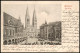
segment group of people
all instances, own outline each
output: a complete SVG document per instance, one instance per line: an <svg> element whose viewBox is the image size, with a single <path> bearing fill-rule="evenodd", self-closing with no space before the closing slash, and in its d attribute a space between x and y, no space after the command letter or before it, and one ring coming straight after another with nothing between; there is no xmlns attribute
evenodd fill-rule
<svg viewBox="0 0 80 53"><path fill-rule="evenodd" d="M38 42L29 43L25 43L25 45L61 45L61 42L54 42L50 41L48 42L40 41L36 41Z"/></svg>

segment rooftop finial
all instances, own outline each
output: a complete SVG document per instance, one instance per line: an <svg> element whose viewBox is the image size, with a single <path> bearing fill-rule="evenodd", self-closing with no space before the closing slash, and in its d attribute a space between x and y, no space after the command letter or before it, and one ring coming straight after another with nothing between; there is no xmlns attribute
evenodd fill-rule
<svg viewBox="0 0 80 53"><path fill-rule="evenodd" d="M20 15L19 17L20 22L21 20Z"/></svg>
<svg viewBox="0 0 80 53"><path fill-rule="evenodd" d="M47 24L46 18L45 20L45 24Z"/></svg>

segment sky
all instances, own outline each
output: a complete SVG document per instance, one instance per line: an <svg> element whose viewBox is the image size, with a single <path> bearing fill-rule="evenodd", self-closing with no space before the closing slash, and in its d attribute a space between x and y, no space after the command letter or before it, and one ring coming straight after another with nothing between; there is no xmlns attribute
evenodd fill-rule
<svg viewBox="0 0 80 53"><path fill-rule="evenodd" d="M40 25L41 26L44 22L45 24L45 19L47 22L48 23L57 21L61 21L61 5L59 4L38 4L35 2L37 4L32 3L32 4L27 3L23 4L13 4L15 3L11 4L6 4L2 6L3 8L3 12L5 12L9 14L15 18L19 19L20 16L22 24L24 24L25 27L25 16L27 7L28 7L30 19L30 24L32 24L33 13L34 9L35 8L37 20L37 26L38 30Z"/></svg>

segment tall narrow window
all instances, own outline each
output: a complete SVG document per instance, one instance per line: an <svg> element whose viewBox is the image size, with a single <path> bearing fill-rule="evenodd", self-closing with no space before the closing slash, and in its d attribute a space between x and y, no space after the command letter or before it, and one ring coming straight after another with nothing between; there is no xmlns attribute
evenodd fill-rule
<svg viewBox="0 0 80 53"><path fill-rule="evenodd" d="M8 35L8 29L6 29L5 33L6 31L6 35Z"/></svg>
<svg viewBox="0 0 80 53"><path fill-rule="evenodd" d="M8 37L10 34L10 29L8 29Z"/></svg>
<svg viewBox="0 0 80 53"><path fill-rule="evenodd" d="M6 35L6 28L4 31L4 35Z"/></svg>
<svg viewBox="0 0 80 53"><path fill-rule="evenodd" d="M13 31L13 36L14 34L14 29Z"/></svg>
<svg viewBox="0 0 80 53"><path fill-rule="evenodd" d="M11 34L11 29L10 31L10 36Z"/></svg>

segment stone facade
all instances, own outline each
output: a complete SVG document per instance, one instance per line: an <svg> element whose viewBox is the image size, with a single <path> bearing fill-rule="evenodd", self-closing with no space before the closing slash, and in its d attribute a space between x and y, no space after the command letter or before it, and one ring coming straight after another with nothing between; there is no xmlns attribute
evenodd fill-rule
<svg viewBox="0 0 80 53"><path fill-rule="evenodd" d="M41 40L45 41L43 40L52 41L58 41L56 40L61 41L61 22L60 21L58 22L53 22L48 24L46 23L41 25L40 28L40 36L39 36Z"/></svg>
<svg viewBox="0 0 80 53"><path fill-rule="evenodd" d="M31 26L30 23L30 19L28 7L27 7L25 19L25 35L28 37L32 38L33 37L37 37L37 29L38 31L37 26L37 21L35 9L34 9L33 13L32 24Z"/></svg>
<svg viewBox="0 0 80 53"><path fill-rule="evenodd" d="M4 18L3 23L3 28L4 26L3 31L3 40L4 44L3 42L4 45L9 44L17 44L22 41L25 40L23 39L27 37L23 36L23 32L24 26L22 25L20 17L18 18L20 19L17 19L10 15L4 12L3 15L3 20Z"/></svg>

